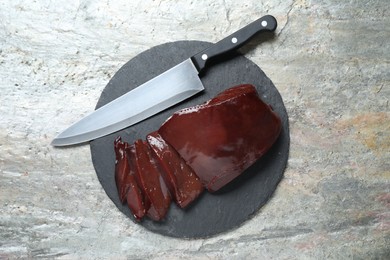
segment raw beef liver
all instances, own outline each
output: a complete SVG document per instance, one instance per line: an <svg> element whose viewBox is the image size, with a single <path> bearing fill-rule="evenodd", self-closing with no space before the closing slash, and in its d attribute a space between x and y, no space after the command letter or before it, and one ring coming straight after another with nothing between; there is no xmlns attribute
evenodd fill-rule
<svg viewBox="0 0 390 260"><path fill-rule="evenodd" d="M157 163L152 156L150 148L147 142L138 139L135 143L135 147L137 170L138 178L140 187L144 192L147 198L150 202L150 207L146 214L152 219L155 220L160 220L164 218L167 212L170 205L171 199L168 189L163 179L161 171Z"/></svg>
<svg viewBox="0 0 390 260"><path fill-rule="evenodd" d="M204 188L198 177L194 172L179 155L176 150L167 143L165 141L157 132L154 132L149 134L146 138L152 150L154 155L161 166L163 170L163 175L165 182L169 188L171 194L175 201L181 208L185 208L201 194Z"/></svg>
<svg viewBox="0 0 390 260"><path fill-rule="evenodd" d="M114 145L115 153L116 157L115 166L115 178L116 184L118 191L119 197L122 203L126 202L126 197L127 191L129 187L125 182L125 180L128 174L129 174L130 168L128 161L127 155L125 150L128 145L122 141L120 137L119 137L115 140Z"/></svg>
<svg viewBox="0 0 390 260"><path fill-rule="evenodd" d="M136 180L137 176L137 168L135 162L135 149L134 145L129 146L128 143L124 142L119 138L116 138L114 145L115 145L116 159L115 175L116 183L120 199L123 203L127 200L127 204L135 218L139 220L143 218L145 214L147 209L145 208L144 195L141 189L140 189Z"/></svg>
<svg viewBox="0 0 390 260"><path fill-rule="evenodd" d="M115 142L116 161L115 178L121 203L126 201L136 219L140 220L146 215L150 218L157 221L162 220L167 213L171 202L171 195L179 206L183 208L187 206L201 194L205 187L212 192L217 191L238 176L269 150L280 134L281 128L281 120L271 107L261 100L254 86L246 84L237 86L226 90L204 104L180 110L172 115L158 130L147 135L147 141L137 140L133 145L129 145L118 138Z"/></svg>
<svg viewBox="0 0 390 260"><path fill-rule="evenodd" d="M239 175L269 150L278 137L281 130L281 120L271 107L263 102L258 95L254 86L247 84L230 88L204 104L180 110L172 115L160 128L158 132L166 142L173 146L181 156L194 171L209 191L216 191L228 183Z"/></svg>

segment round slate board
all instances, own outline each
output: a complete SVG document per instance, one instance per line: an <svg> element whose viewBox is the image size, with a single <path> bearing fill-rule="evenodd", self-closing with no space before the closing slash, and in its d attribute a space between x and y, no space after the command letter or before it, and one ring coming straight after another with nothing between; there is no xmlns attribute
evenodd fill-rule
<svg viewBox="0 0 390 260"><path fill-rule="evenodd" d="M136 223L153 232L169 236L183 238L202 238L211 236L234 229L254 215L267 201L273 193L282 177L287 163L289 148L289 130L287 113L280 94L270 80L258 66L238 53L235 53L223 61L215 61L213 65L209 67L201 78L205 88L203 92L173 107L135 125L123 130L90 142L92 159L98 178L107 194L117 207L121 211ZM165 120L176 111L183 108L203 103L227 88L244 83L253 84L264 101L272 105L275 111L281 116L283 124L283 130L278 140L269 152L236 179L216 193L212 194L206 191L184 211L172 203L164 222L155 222L146 218L140 223L136 222L126 204L122 205L119 199L115 183L114 172L115 167L114 140L117 136L122 136L123 140L131 143L138 139L145 139L147 134L158 129ZM195 41L181 41L159 45L138 55L123 66L114 76L103 91L96 107L97 108L107 103L175 65L192 55L210 46L211 43ZM123 109L131 109L131 103L128 108L124 107Z"/></svg>

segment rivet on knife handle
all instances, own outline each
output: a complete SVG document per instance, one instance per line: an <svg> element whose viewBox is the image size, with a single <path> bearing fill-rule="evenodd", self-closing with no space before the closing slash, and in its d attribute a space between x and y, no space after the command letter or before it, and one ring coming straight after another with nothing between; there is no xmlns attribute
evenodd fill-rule
<svg viewBox="0 0 390 260"><path fill-rule="evenodd" d="M225 38L214 44L209 48L191 57L194 64L199 72L203 70L207 64L209 60L215 57L230 51L235 50L239 48L246 43L251 39L258 33L267 31L268 32L274 32L277 26L277 22L275 18L271 15L267 15L255 21Z"/></svg>

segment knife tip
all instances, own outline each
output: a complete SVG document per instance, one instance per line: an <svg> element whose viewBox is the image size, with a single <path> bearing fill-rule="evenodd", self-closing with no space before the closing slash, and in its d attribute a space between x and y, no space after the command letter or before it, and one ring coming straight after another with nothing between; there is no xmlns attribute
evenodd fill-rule
<svg viewBox="0 0 390 260"><path fill-rule="evenodd" d="M70 141L69 138L68 138L61 136L63 134L61 134L57 135L51 142L50 145L56 147L66 146L69 145L73 144L72 142L68 142Z"/></svg>
<svg viewBox="0 0 390 260"><path fill-rule="evenodd" d="M74 146L81 145L85 144L89 142L89 140L84 140L86 139L71 137L73 138L67 137L61 137L57 136L51 141L50 145L56 147Z"/></svg>
<svg viewBox="0 0 390 260"><path fill-rule="evenodd" d="M55 147L56 146L63 146L63 143L62 145L60 141L59 143L59 139L55 138L51 141L50 145Z"/></svg>

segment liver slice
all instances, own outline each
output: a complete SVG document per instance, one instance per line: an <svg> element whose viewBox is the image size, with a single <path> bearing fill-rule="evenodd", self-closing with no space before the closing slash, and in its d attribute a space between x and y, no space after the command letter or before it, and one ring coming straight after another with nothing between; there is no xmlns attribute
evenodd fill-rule
<svg viewBox="0 0 390 260"><path fill-rule="evenodd" d="M150 201L150 207L146 214L152 219L155 220L160 220L164 218L168 210L170 205L171 199L168 189L163 179L161 171L157 163L152 156L152 153L146 141L138 140L135 143L136 160L138 175L139 183L147 198L146 199Z"/></svg>
<svg viewBox="0 0 390 260"><path fill-rule="evenodd" d="M163 175L165 182L169 188L171 194L175 201L181 208L185 208L187 206L193 201L203 192L204 188L200 180L194 172L179 155L176 150L172 147L156 132L152 132L146 138L152 150L155 157L163 170Z"/></svg>
<svg viewBox="0 0 390 260"><path fill-rule="evenodd" d="M125 150L128 145L127 143L122 142L121 138L119 137L115 140L114 145L115 153L116 157L115 166L115 177L116 185L118 190L119 198L123 204L126 200L127 191L129 187L125 182L125 180L128 174L129 174L130 168L127 158L128 157Z"/></svg>
<svg viewBox="0 0 390 260"><path fill-rule="evenodd" d="M115 171L115 178L118 191L120 199L123 203L127 201L128 206L134 216L138 221L142 219L145 215L147 208L144 199L144 195L142 191L139 187L136 180L137 172L137 168L135 162L135 149L134 145L129 146L128 143L124 142L119 138L117 138L114 143L115 147L116 158Z"/></svg>
<svg viewBox="0 0 390 260"><path fill-rule="evenodd" d="M258 95L254 86L247 84L230 88L204 104L181 110L175 113L162 125L158 131L162 138L173 147L194 171L209 191L216 191L228 183L239 175L269 150L278 137L281 130L281 120L271 107L263 102Z"/></svg>

